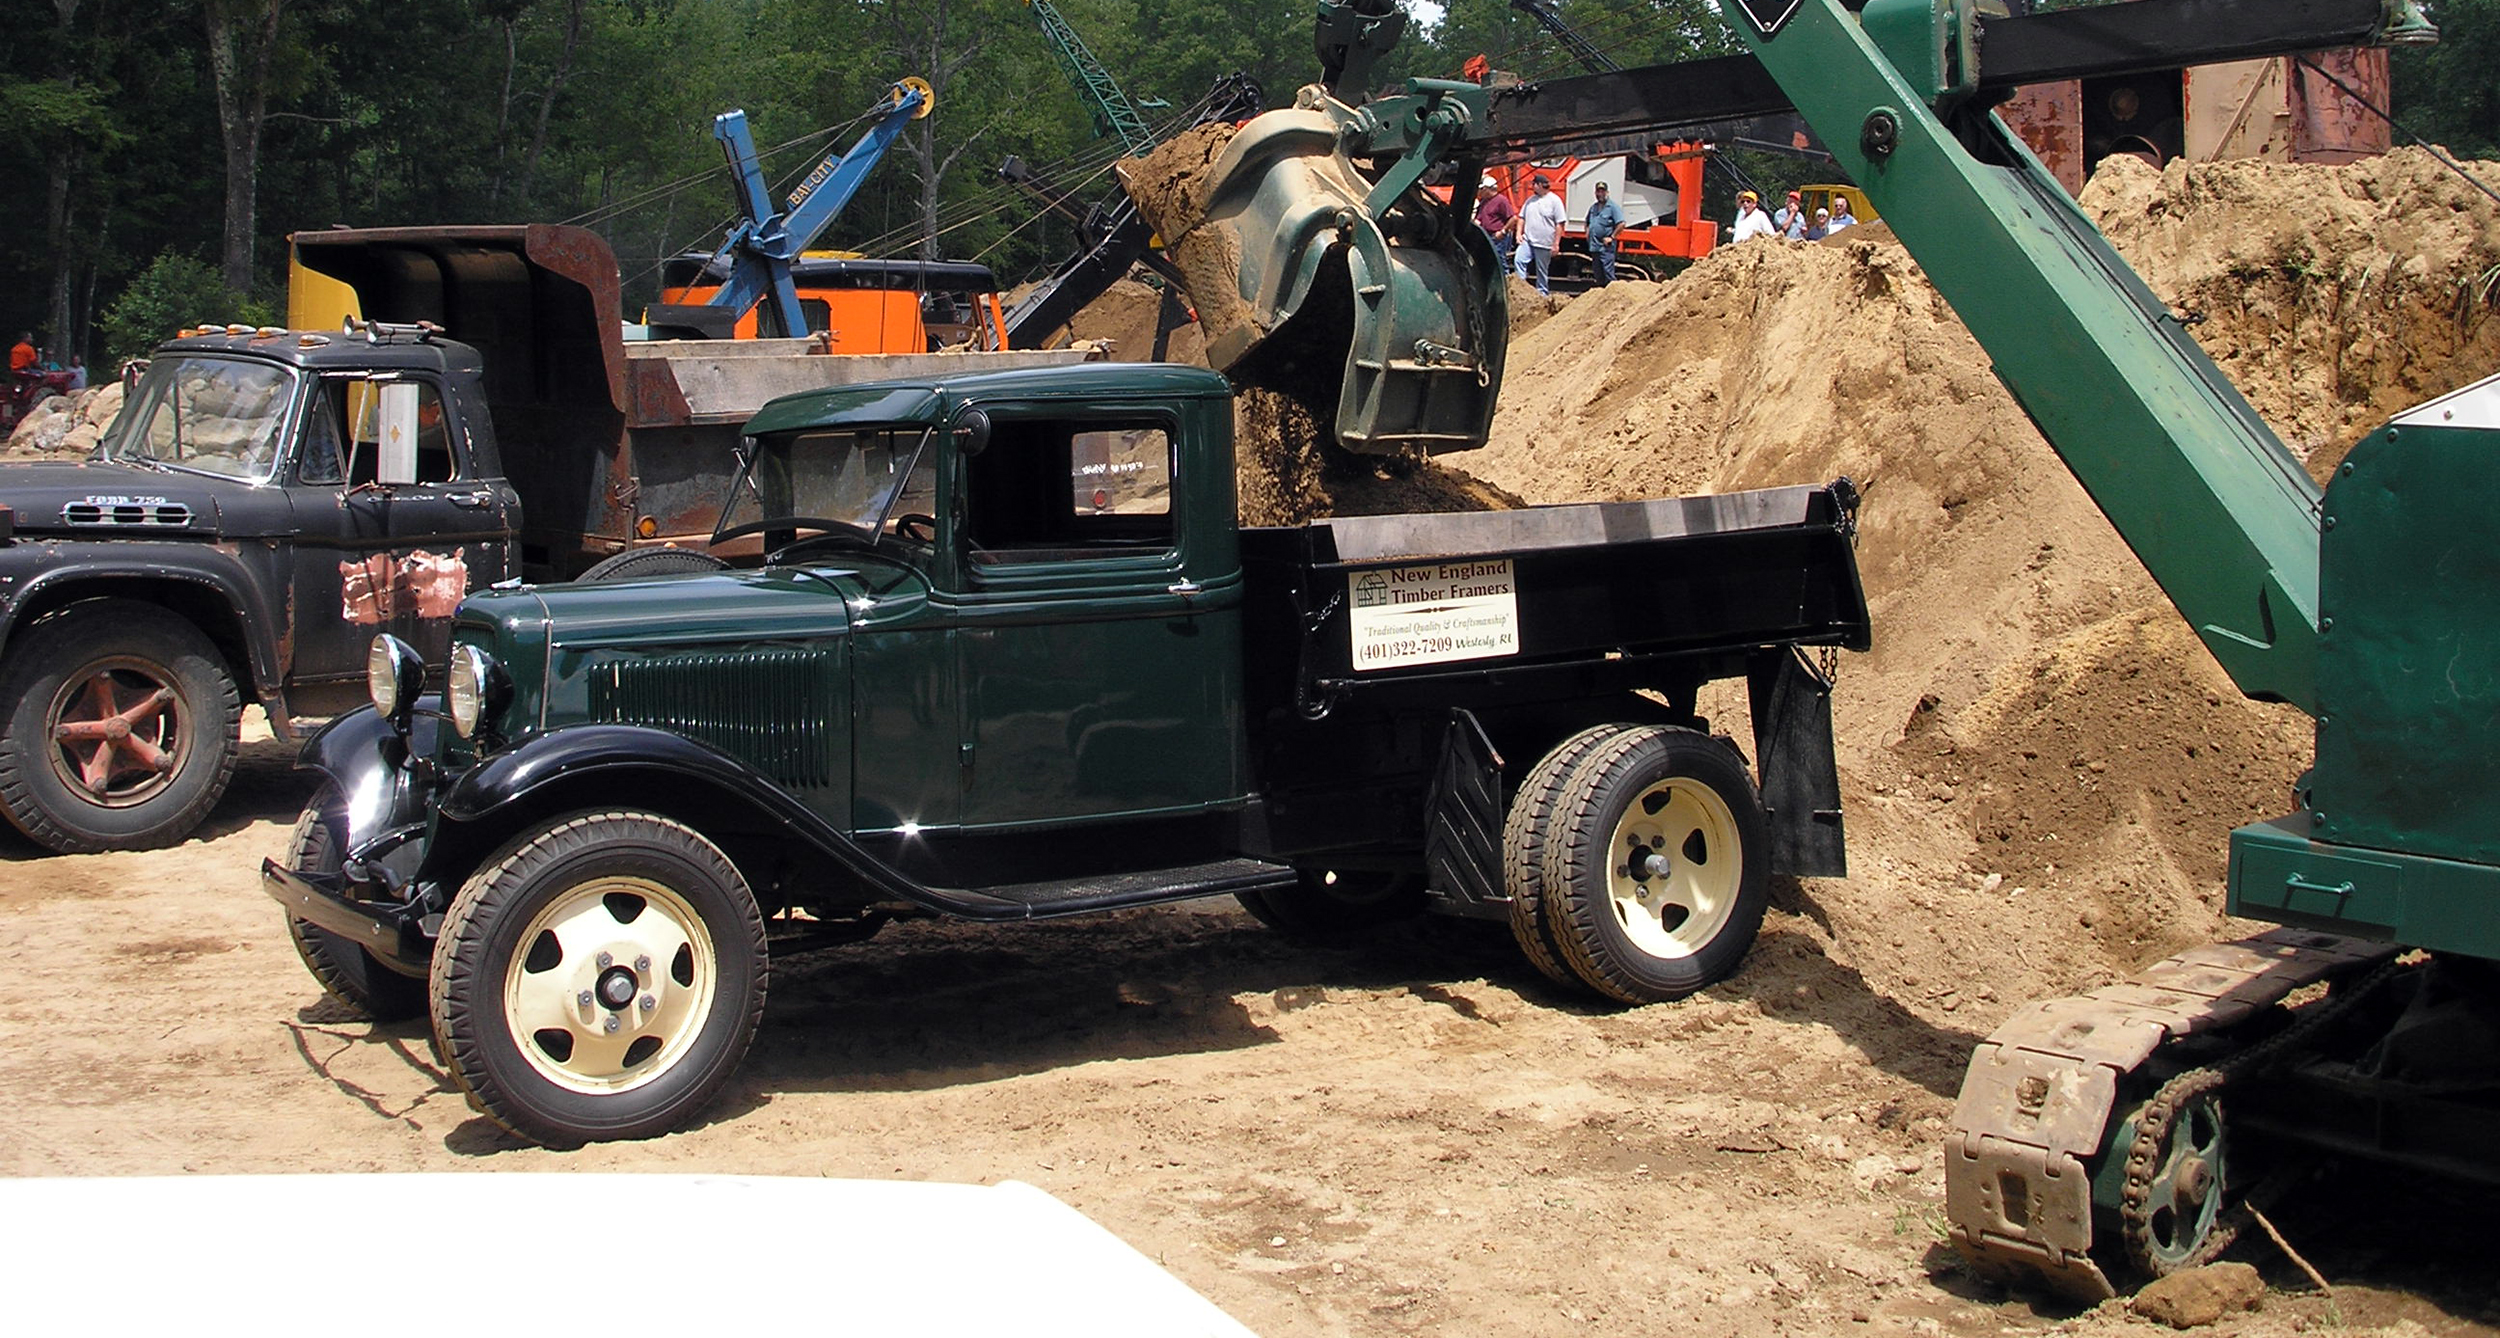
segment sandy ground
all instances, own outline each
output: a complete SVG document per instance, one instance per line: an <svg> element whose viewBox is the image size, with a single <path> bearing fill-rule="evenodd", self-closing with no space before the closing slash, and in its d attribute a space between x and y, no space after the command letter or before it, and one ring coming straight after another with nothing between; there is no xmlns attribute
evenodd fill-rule
<svg viewBox="0 0 2500 1338"><path fill-rule="evenodd" d="M1491 445L1441 462L1534 503L1857 478L1867 491L1861 552L1878 648L1843 664L1836 701L1853 877L1781 886L1760 944L1737 977L1685 1003L1614 1012L1546 986L1497 927L1431 920L1349 944L1293 945L1223 902L1035 927L900 926L868 944L779 963L762 1036L727 1100L699 1127L646 1143L549 1154L505 1138L448 1088L421 1026L340 1022L301 969L255 876L310 787L263 742L200 840L157 854L52 858L0 841L0 1173L21 1175L330 1170L651 1170L1032 1182L1062 1196L1264 1334L1552 1334L1583 1326L1672 1335L2110 1333L2150 1328L2117 1308L2076 1315L1973 1284L1941 1245L1941 1137L1969 1047L2025 999L2073 992L2235 928L2218 910L2228 828L2279 812L2309 746L2305 720L2241 700L1988 373L1986 360L1901 250L1874 227L1815 247L1728 247L1669 285L1622 285L1566 304L1519 337ZM2197 335L2315 471L2394 407L2500 367L2500 325L2481 279L2500 258L2500 218L2415 152L2343 169L2223 168L2104 174L2084 201L2167 301L2208 315ZM2330 1302L2262 1241L2239 1247L2277 1290L2217 1332L2500 1333L2487 1229L2493 1199L2381 1174L2340 1172L2303 1187L2276 1221L2337 1289Z"/></svg>
<svg viewBox="0 0 2500 1338"><path fill-rule="evenodd" d="M1549 990L1497 932L1437 919L1339 946L1282 941L1224 901L1023 929L903 926L868 944L779 963L763 1035L724 1104L697 1128L650 1142L551 1154L505 1137L450 1090L421 1026L340 1022L301 969L254 875L308 788L277 744L260 743L202 839L159 853L45 858L11 842L0 877L0 1172L17 1175L459 1170L723 1172L1033 1183L1065 1198L1264 1334L1547 1334L1580 1328L1699 1335L2152 1331L2115 1308L2078 1316L1973 1285L1939 1243L1940 1131L1979 1019L1936 1022L1931 989L1880 987L1835 959L1822 883L1787 887L1749 966L1730 983L1681 1004L1611 1012ZM2468 1218L2489 1205L2361 1178L2327 1183L2282 1224L2339 1286L2335 1304L2287 1289L2217 1332L2279 1335L2333 1324L2486 1335L2499 1301ZM2285 1289L2299 1281L2273 1250L2245 1249ZM387 1221L388 1205L358 1204L344 1220Z"/></svg>

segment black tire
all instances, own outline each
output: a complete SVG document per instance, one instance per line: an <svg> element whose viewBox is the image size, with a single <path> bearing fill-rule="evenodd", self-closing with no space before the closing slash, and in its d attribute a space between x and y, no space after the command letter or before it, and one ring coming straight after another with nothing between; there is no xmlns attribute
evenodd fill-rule
<svg viewBox="0 0 2500 1338"><path fill-rule="evenodd" d="M1578 989L1586 982L1565 963L1545 912L1543 865L1551 818L1574 767L1609 738L1635 726L1608 724L1587 728L1566 738L1533 766L1520 785L1505 819L1502 844L1506 893L1510 899L1508 921L1518 947L1534 967L1554 982Z"/></svg>
<svg viewBox="0 0 2500 1338"><path fill-rule="evenodd" d="M1272 929L1296 938L1324 939L1371 930L1420 915L1427 905L1423 876L1417 873L1363 870L1298 869L1296 882L1287 888L1236 894L1243 908Z"/></svg>
<svg viewBox="0 0 2500 1338"><path fill-rule="evenodd" d="M331 997L361 1017L384 1024L422 1016L427 1008L427 982L403 974L383 964L363 946L299 918L288 917L289 936L303 964ZM328 875L337 873L344 859L344 805L335 785L324 784L307 804L294 825L285 857L286 867L299 874Z"/></svg>
<svg viewBox="0 0 2500 1338"><path fill-rule="evenodd" d="M234 680L215 648L192 623L157 605L121 598L76 603L40 619L10 646L0 680L0 808L27 837L59 853L146 849L174 844L189 835L221 797L233 773L240 705ZM63 727L108 729L117 717L124 728L119 738L61 739Z"/></svg>
<svg viewBox="0 0 2500 1338"><path fill-rule="evenodd" d="M726 569L727 562L707 552L671 547L655 547L628 550L614 554L596 563L575 578L576 583L629 580Z"/></svg>
<svg viewBox="0 0 2500 1338"><path fill-rule="evenodd" d="M1765 822L1757 790L1741 758L1726 743L1686 728L1644 727L1613 736L1574 766L1554 815L1555 832L1547 841L1543 878L1549 924L1566 963L1584 982L1611 998L1634 1004L1679 999L1724 978L1737 968L1756 935L1768 903Z"/></svg>
<svg viewBox="0 0 2500 1338"><path fill-rule="evenodd" d="M553 1146L656 1136L678 1127L713 1101L750 1046L764 1005L768 974L764 921L744 878L714 843L678 821L645 812L615 811L574 815L526 832L468 880L444 918L431 977L430 1012L438 1052L478 1110L522 1138Z"/></svg>

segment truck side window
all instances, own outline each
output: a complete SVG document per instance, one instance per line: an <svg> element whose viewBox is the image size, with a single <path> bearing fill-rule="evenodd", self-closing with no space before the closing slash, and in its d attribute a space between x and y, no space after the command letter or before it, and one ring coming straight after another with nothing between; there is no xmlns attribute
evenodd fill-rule
<svg viewBox="0 0 2500 1338"><path fill-rule="evenodd" d="M990 445L968 464L967 531L975 563L1027 562L1168 549L1174 544L1172 436L1167 423L1157 419L1070 421L1016 418L1002 413L996 418Z"/></svg>
<svg viewBox="0 0 2500 1338"><path fill-rule="evenodd" d="M347 474L352 484L361 485L375 481L379 463L380 401L379 387L370 382L346 381L324 387L337 401L333 407L342 421L351 426ZM451 444L445 408L438 387L428 382L418 382L417 484L445 483L459 477L458 463Z"/></svg>

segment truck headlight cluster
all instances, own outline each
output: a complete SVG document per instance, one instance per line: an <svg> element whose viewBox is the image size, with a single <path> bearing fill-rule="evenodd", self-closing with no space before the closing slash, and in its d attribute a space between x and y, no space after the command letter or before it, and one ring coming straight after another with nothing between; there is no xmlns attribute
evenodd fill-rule
<svg viewBox="0 0 2500 1338"><path fill-rule="evenodd" d="M375 637L368 653L367 672L369 696L378 712L396 729L405 731L422 686L424 667L420 654L404 641L387 633Z"/></svg>
<svg viewBox="0 0 2500 1338"><path fill-rule="evenodd" d="M475 645L459 645L451 653L446 689L447 711L460 738L473 738L482 721L500 714L510 702L511 689L510 677L493 657Z"/></svg>

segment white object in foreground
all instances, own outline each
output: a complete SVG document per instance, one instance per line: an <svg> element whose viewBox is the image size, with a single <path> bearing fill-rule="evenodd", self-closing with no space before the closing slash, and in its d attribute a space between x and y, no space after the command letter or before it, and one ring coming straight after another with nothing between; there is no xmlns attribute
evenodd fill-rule
<svg viewBox="0 0 2500 1338"><path fill-rule="evenodd" d="M637 1334L990 1334L1248 1338L1252 1332L1083 1214L1032 1186L694 1175L444 1173L0 1180L0 1280L21 1333L241 1332L257 1335L546 1334L609 1330Z"/></svg>

